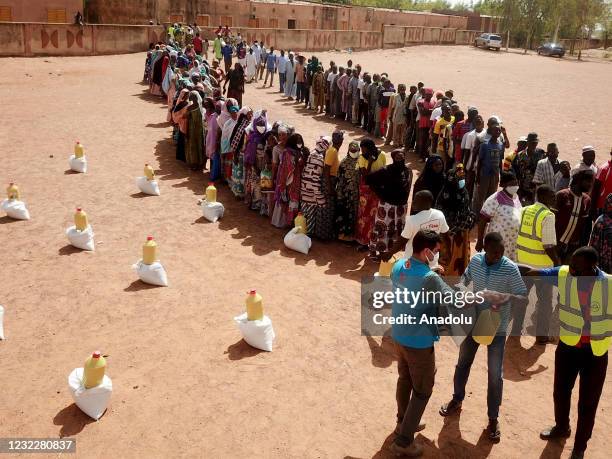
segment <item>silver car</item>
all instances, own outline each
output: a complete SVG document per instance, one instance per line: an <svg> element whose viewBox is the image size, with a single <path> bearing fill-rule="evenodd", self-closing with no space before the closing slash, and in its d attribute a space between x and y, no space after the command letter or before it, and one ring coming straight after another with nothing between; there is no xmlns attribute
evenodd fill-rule
<svg viewBox="0 0 612 459"><path fill-rule="evenodd" d="M493 49L499 51L502 45L502 40L501 36L494 34L484 33L475 39L475 47L483 47L489 49Z"/></svg>

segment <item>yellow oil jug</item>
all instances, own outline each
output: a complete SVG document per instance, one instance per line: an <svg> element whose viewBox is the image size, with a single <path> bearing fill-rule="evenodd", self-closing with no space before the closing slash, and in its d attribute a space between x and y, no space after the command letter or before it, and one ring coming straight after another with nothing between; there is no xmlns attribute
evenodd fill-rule
<svg viewBox="0 0 612 459"><path fill-rule="evenodd" d="M74 218L75 225L77 230L81 231L85 231L87 228L88 224L88 220L87 215L82 209L83 208L77 208L75 213Z"/></svg>
<svg viewBox="0 0 612 459"><path fill-rule="evenodd" d="M83 384L86 389L95 387L101 384L105 375L106 361L99 351L95 351L85 362L83 374Z"/></svg>
<svg viewBox="0 0 612 459"><path fill-rule="evenodd" d="M151 181L155 179L155 173L152 167L147 163L144 168L144 174L147 180L147 181Z"/></svg>
<svg viewBox="0 0 612 459"><path fill-rule="evenodd" d="M206 201L210 203L213 203L217 201L217 190L213 182L209 183L205 190Z"/></svg>
<svg viewBox="0 0 612 459"><path fill-rule="evenodd" d="M295 227L299 228L299 232L303 234L307 234L307 221L305 217L302 212L298 212L298 213L294 221L294 227Z"/></svg>
<svg viewBox="0 0 612 459"><path fill-rule="evenodd" d="M379 276L384 277L390 277L390 276L393 266L397 260L398 259L396 255L394 255L386 262L381 260L378 271Z"/></svg>
<svg viewBox="0 0 612 459"><path fill-rule="evenodd" d="M82 158L84 155L84 150L85 152L83 145L77 140L74 148L74 152L75 158Z"/></svg>
<svg viewBox="0 0 612 459"><path fill-rule="evenodd" d="M147 236L147 240L143 246L143 256L142 260L144 264L149 265L154 264L157 260L157 245L152 236Z"/></svg>
<svg viewBox="0 0 612 459"><path fill-rule="evenodd" d="M472 333L473 340L482 345L490 345L494 338L501 322L501 314L497 311L489 308L480 312Z"/></svg>
<svg viewBox="0 0 612 459"><path fill-rule="evenodd" d="M248 294L246 300L247 320L251 321L256 320L263 320L263 300L261 295L257 294L256 290L251 290Z"/></svg>
<svg viewBox="0 0 612 459"><path fill-rule="evenodd" d="M8 199L15 199L19 200L20 198L20 192L18 187L12 181L7 188L6 190Z"/></svg>

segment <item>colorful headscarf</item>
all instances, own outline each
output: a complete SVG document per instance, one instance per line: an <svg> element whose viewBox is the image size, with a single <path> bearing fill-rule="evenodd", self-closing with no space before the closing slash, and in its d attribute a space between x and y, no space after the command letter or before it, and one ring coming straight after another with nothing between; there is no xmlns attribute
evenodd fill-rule
<svg viewBox="0 0 612 459"><path fill-rule="evenodd" d="M257 151L257 145L265 143L265 137L266 133L269 129L265 110L259 113L253 118L250 132L244 154L244 165L251 165L255 164ZM262 134L256 129L263 126L265 129Z"/></svg>

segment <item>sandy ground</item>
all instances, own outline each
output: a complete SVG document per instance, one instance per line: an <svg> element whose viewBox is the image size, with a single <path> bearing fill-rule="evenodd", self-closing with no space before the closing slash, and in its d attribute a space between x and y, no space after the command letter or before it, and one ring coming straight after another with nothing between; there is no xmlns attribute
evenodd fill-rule
<svg viewBox="0 0 612 459"><path fill-rule="evenodd" d="M207 179L201 174L191 173L175 161L163 104L149 97L141 83L144 55L82 58L2 59L0 67L0 126L0 183L18 182L33 218L27 223L0 218L0 253L3 263L0 301L5 307L6 341L0 343L0 436L48 437L69 436L77 437L79 457L199 457L386 458L395 422L396 365L390 341L360 336L359 279L375 270L358 252L339 243L316 243L308 257L283 249L282 234L220 189L219 198L226 204L226 217L217 224L205 223L196 205ZM580 145L588 143L605 152L610 143L604 100L612 100L609 82L612 68L608 63L580 63L455 47L421 48L353 53L352 59L368 69L383 62L393 81L423 81L436 88L453 88L459 101L502 116L512 138L536 129L544 142L557 141L563 157L577 161ZM537 433L553 420L552 393L554 347L532 347L534 339L524 338L521 346L506 350L504 400L500 415L502 442L494 446L486 440L486 358L481 350L474 365L462 416L444 420L436 412L451 395L457 348L447 339L436 346L438 369L435 390L424 418L428 426L420 436L428 457L502 458L567 456L572 445L541 442ZM74 406L67 388L67 374L97 348L110 355L108 368L114 387L111 407L99 423L92 422ZM244 343L231 319L242 311L245 292L252 287L262 293L278 337L274 353L257 352ZM272 119L281 118L298 126L310 146L317 135L331 132L336 123L293 107L271 90L251 87L244 98L249 105L268 108ZM155 235L170 281L170 288L151 288L137 281L131 266L140 256L141 246L147 234ZM64 234L76 206L84 206L96 234L97 252L85 254L68 246ZM609 383L604 391L588 456L592 458L607 458L612 406ZM142 197L133 184L145 161L153 164L161 181L162 197ZM85 175L67 173L67 158L77 137L86 145L91 170ZM347 53L333 56L344 64ZM348 128L352 138L362 136Z"/></svg>

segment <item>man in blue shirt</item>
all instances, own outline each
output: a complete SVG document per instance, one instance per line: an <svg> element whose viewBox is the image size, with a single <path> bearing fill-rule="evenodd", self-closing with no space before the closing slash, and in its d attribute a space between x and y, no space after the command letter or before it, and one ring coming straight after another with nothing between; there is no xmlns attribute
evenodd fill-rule
<svg viewBox="0 0 612 459"><path fill-rule="evenodd" d="M398 435L391 447L392 451L398 455L417 456L422 454L423 448L414 441L414 434L425 426L419 424L433 390L436 369L435 362L434 343L439 340L438 327L429 320L424 323L423 319L432 319L438 317L438 308L442 305L429 301L425 292L439 292L440 297L454 296L455 291L446 284L429 266L436 265L435 256L439 252L441 239L440 235L430 230L419 230L413 238L413 254L409 260L403 259L396 262L392 270L391 277L393 288L413 293L424 293L411 304L395 302L392 308L393 319L407 317L411 320L406 324L392 324L392 336L395 342L398 360L398 375L396 397L398 408L396 434ZM490 291L489 295L496 294Z"/></svg>
<svg viewBox="0 0 612 459"><path fill-rule="evenodd" d="M274 47L271 47L269 52L266 57L266 61L265 64L266 68L266 72L263 87L267 85L268 76L270 76L270 88L273 84L274 75L277 69L277 58L274 53Z"/></svg>
<svg viewBox="0 0 612 459"><path fill-rule="evenodd" d="M500 124L494 124L489 127L488 132L490 139L480 145L476 175L475 177L477 186L473 210L477 214L479 214L483 204L488 197L498 190L500 174L505 149L504 144L499 138L502 133Z"/></svg>
<svg viewBox="0 0 612 459"><path fill-rule="evenodd" d="M285 56L285 51L281 49L280 54L277 63L277 69L279 74L279 78L280 88L279 92L282 93L284 92L284 86L286 79L286 73L287 59Z"/></svg>
<svg viewBox="0 0 612 459"><path fill-rule="evenodd" d="M224 59L225 69L226 73L227 73L231 70L232 66L232 59L233 51L234 51L232 46L228 41L223 47L221 51Z"/></svg>
<svg viewBox="0 0 612 459"><path fill-rule="evenodd" d="M479 314L485 310L490 308L499 314L501 321L492 342L487 346L488 362L488 376L487 399L489 424L487 429L490 440L497 442L501 436L498 420L499 408L502 401L503 377L503 362L507 328L511 317L510 295L514 296L514 300L525 302L527 293L526 286L520 275L517 265L504 255L504 243L501 234L496 232L490 232L484 238L484 253L478 253L473 256L460 282L465 286L473 283L473 291L493 290L502 294L495 305L488 302L475 306ZM465 396L465 389L473 362L479 345L470 333L461 345L457 364L453 380L454 384L454 392L452 400L448 403L442 406L439 412L441 416L448 416L459 411Z"/></svg>

